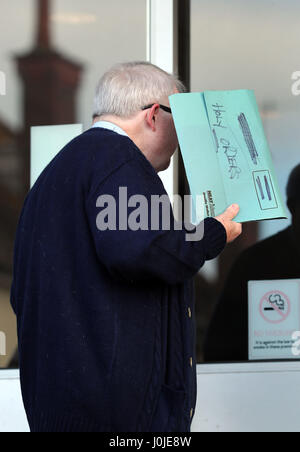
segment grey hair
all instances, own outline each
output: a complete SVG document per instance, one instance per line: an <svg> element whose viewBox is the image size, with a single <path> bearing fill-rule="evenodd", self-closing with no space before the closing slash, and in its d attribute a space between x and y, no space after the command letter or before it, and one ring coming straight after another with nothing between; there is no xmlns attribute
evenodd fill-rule
<svg viewBox="0 0 300 452"><path fill-rule="evenodd" d="M175 89L179 92L185 92L186 90L182 82L174 75L169 74L153 64L146 62L131 62L119 64L113 67L102 76L98 84L94 101L94 117L106 115L108 114L124 118L130 117L144 106L154 103L162 101L162 99L174 93Z"/></svg>

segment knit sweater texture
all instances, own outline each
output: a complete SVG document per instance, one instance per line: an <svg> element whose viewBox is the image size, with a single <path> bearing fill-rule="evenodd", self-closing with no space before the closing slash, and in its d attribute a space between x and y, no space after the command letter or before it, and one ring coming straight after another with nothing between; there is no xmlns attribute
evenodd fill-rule
<svg viewBox="0 0 300 452"><path fill-rule="evenodd" d="M196 371L193 278L207 259L215 258L224 248L227 234L221 223L213 219L205 220L204 239L191 243L186 240L186 231L160 228L156 230L134 230L123 228L100 230L97 225L98 216L105 206L99 207L99 196L109 195L115 199L117 213L124 207L119 205L119 188L126 188L128 196L143 195L150 202L152 195L165 195L166 191L154 168L129 138L101 128L95 128L87 131L69 143L45 169L26 198L20 219L15 242L14 274L10 301L17 316L21 384L24 405L32 432L189 432L196 402Z"/></svg>

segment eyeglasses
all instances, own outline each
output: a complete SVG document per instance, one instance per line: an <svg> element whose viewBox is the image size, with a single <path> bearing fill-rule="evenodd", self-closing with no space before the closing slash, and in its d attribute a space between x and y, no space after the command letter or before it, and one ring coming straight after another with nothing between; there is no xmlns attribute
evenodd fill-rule
<svg viewBox="0 0 300 452"><path fill-rule="evenodd" d="M166 112L172 114L172 112L171 108L167 107L168 106L160 105L159 103L159 107ZM150 104L152 105L148 105L144 107L142 107L142 110L146 110L153 107L153 105L156 105L154 104Z"/></svg>

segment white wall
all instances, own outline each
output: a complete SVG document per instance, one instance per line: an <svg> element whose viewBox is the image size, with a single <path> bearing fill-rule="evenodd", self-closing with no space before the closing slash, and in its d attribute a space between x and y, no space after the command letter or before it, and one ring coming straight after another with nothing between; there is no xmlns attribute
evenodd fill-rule
<svg viewBox="0 0 300 452"><path fill-rule="evenodd" d="M197 369L198 391L197 407L192 428L193 432L300 432L299 416L300 396L300 362L289 362L273 363L264 363L225 364L219 365L199 365Z"/></svg>
<svg viewBox="0 0 300 452"><path fill-rule="evenodd" d="M14 370L0 370L0 408L1 406L0 415L0 432L28 432L29 430L27 420L23 406L20 387L19 372Z"/></svg>

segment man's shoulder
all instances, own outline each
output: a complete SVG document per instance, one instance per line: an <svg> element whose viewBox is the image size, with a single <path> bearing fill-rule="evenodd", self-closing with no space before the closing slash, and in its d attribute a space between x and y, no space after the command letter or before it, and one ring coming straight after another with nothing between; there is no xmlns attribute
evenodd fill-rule
<svg viewBox="0 0 300 452"><path fill-rule="evenodd" d="M128 137L120 135L112 131L98 128L91 128L74 139L65 146L58 155L56 159L52 162L54 171L59 171L67 169L69 173L77 174L77 182L82 181L88 181L92 178L100 179L104 179L121 167L134 159L137 152L134 144Z"/></svg>
<svg viewBox="0 0 300 452"><path fill-rule="evenodd" d="M84 153L86 158L90 159L94 166L98 162L96 161L103 162L104 157L109 157L110 161L113 162L114 157L124 161L134 157L135 153L137 150L133 142L128 137L120 135L112 131L100 128L91 128L73 140L67 147L72 150L76 149Z"/></svg>

